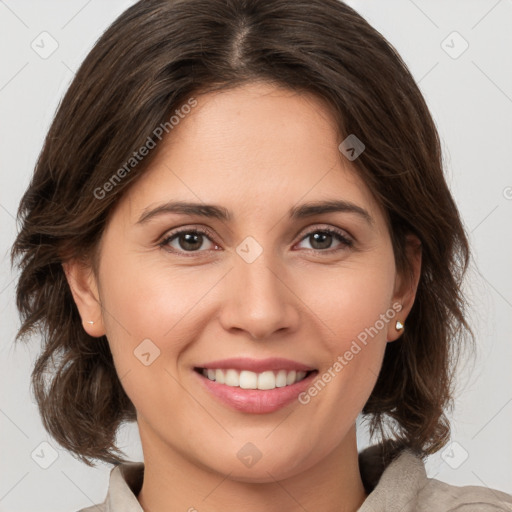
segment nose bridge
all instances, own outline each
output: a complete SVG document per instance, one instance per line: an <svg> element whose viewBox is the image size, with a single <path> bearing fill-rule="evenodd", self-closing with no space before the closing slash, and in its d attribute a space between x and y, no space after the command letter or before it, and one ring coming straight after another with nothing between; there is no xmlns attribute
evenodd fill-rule
<svg viewBox="0 0 512 512"><path fill-rule="evenodd" d="M246 331L254 338L262 339L269 336L274 332L284 328L293 328L298 320L298 312L293 302L293 295L288 289L284 282L284 273L280 267L279 262L274 258L271 250L262 251L254 260L246 256L257 249L249 240L248 245L240 244L236 255L233 269L229 274L229 281L228 299L224 302L221 318L225 330L236 328Z"/></svg>

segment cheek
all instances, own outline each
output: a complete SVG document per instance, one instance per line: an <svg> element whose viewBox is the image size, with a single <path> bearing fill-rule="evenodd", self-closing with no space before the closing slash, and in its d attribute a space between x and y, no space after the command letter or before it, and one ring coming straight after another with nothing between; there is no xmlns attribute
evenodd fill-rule
<svg viewBox="0 0 512 512"><path fill-rule="evenodd" d="M328 345L328 353L332 356L342 353L350 347L352 341L359 339L362 343L370 330L373 338L386 341L387 329L390 319L395 313L392 304L395 277L394 260L385 252L381 258L377 257L371 262L359 262L334 269L324 269L305 276L299 295L306 298L305 302L317 318L324 334L323 338Z"/></svg>
<svg viewBox="0 0 512 512"><path fill-rule="evenodd" d="M349 418L355 419L372 391L378 375L387 343L387 332L396 315L392 305L395 275L393 258L384 253L381 258L376 258L374 264L355 265L327 273L320 273L305 280L301 293L308 298L307 302L317 319L315 326L323 334L316 334L319 340L320 370L316 380L303 396L301 402L315 410L315 414L325 414L336 418L335 424L341 424Z"/></svg>
<svg viewBox="0 0 512 512"><path fill-rule="evenodd" d="M107 315L107 329L113 339L122 340L125 346L126 340L139 341L149 337L159 344L171 338L179 345L179 339L174 335L180 332L182 324L190 322L189 318L194 317L194 308L214 285L218 279L216 275L186 266L175 268L168 267L160 261L155 263L153 258L141 254L141 257L115 258L105 262L102 268L102 297Z"/></svg>
<svg viewBox="0 0 512 512"><path fill-rule="evenodd" d="M141 415L150 417L153 410L162 411L161 404L178 404L184 399L173 378L182 378L182 356L193 341L199 339L210 312L209 300L223 272L183 266L172 268L160 260L156 264L147 257L123 258L119 255L103 260L100 277L102 284L102 298L107 335L117 373L127 394Z"/></svg>
<svg viewBox="0 0 512 512"><path fill-rule="evenodd" d="M172 415L172 409L167 408L169 403L185 408L174 378L178 376L176 369L181 361L180 356L190 342L198 336L199 323L194 321L195 307L216 281L208 275L201 279L185 268L172 271L162 265L141 264L142 258L125 259L112 257L101 266L102 297L106 330L117 373L125 391L142 417L152 417L153 413Z"/></svg>

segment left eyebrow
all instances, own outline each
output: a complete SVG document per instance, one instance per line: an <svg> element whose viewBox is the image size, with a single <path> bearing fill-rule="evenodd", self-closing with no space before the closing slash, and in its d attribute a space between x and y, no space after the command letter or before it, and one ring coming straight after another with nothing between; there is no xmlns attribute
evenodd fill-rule
<svg viewBox="0 0 512 512"><path fill-rule="evenodd" d="M322 201L306 203L297 207L293 207L290 211L290 219L300 219L317 215L334 212L343 212L354 213L362 217L369 225L374 226L374 220L368 212L367 210L351 202L343 200L331 200L327 201Z"/></svg>
<svg viewBox="0 0 512 512"><path fill-rule="evenodd" d="M224 221L230 221L233 217L232 213L224 207L200 203L182 202L168 202L151 209L145 209L136 224L143 224L153 217L167 213L173 213L200 216L208 218L214 218ZM289 218L292 220L297 220L317 215L334 212L343 212L354 213L360 216L370 225L374 226L374 220L367 210L351 202L343 200L327 200L307 203L291 208L289 212Z"/></svg>

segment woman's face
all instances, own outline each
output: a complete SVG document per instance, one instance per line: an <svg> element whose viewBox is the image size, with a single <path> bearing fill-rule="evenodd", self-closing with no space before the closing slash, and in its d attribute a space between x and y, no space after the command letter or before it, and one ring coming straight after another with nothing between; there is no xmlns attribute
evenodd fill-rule
<svg viewBox="0 0 512 512"><path fill-rule="evenodd" d="M235 479L265 482L298 474L353 443L353 426L375 384L387 342L396 339L395 320L404 320L410 301L402 292L384 216L369 191L338 148L341 141L326 106L313 97L262 84L252 84L227 91L197 96L197 106L174 127L161 152L148 170L123 197L109 221L101 241L99 267L95 283L102 308L89 332L94 335L107 335L119 377L135 407L145 455L181 457L197 466L224 473ZM339 208L322 212L309 206L336 201ZM174 202L193 203L193 208L171 211ZM284 386L303 376L299 370L314 369L300 382ZM200 370L209 367L211 380ZM222 363L231 358L244 359Z"/></svg>

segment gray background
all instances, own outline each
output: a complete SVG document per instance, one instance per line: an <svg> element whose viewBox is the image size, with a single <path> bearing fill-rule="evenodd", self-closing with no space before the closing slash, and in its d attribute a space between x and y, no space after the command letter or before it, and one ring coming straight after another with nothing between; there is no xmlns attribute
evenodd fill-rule
<svg viewBox="0 0 512 512"><path fill-rule="evenodd" d="M428 475L455 485L484 485L512 493L512 384L510 335L512 328L512 279L510 269L512 250L510 221L512 213L512 67L512 0L435 1L419 0L353 0L349 2L395 45L417 80L433 114L441 136L448 178L470 236L475 261L465 286L472 303L471 316L478 344L476 359L460 366L451 446L427 460ZM8 255L16 230L14 217L20 197L27 186L44 137L59 101L82 60L106 27L133 2L126 0L45 0L0 0L0 226L0 313L1 317L0 398L0 511L69 512L103 501L111 467L103 463L92 469L79 462L63 450L44 432L29 387L29 375L38 351L38 340L14 348L13 339L19 324L14 299L16 272L11 272ZM133 425L121 429L119 440L133 460L142 460L137 430ZM361 426L360 446L367 445L366 435ZM54 43L59 47L49 56L40 54L51 50Z"/></svg>

